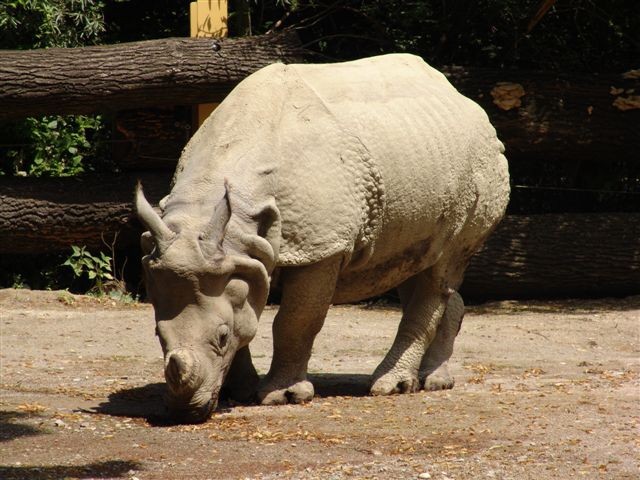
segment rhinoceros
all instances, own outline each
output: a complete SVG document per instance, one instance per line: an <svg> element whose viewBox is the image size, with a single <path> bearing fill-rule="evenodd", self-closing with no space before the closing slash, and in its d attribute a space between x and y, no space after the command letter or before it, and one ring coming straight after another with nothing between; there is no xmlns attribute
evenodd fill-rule
<svg viewBox="0 0 640 480"><path fill-rule="evenodd" d="M509 196L509 174L503 146L482 108L461 94L442 75L417 56L394 54L335 64L273 64L247 77L231 92L194 135L181 154L170 193L160 202L160 213L152 208L138 187L135 200L138 216L148 231L141 236L147 293L155 309L156 329L164 354L168 410L178 421L195 422L209 419L223 388L233 398L271 404L310 401L315 391L306 374L312 346L331 304L360 301L397 287L403 313L393 345L372 375L370 393L380 395L450 387L454 383L446 368L465 308L458 291L467 263L503 217ZM270 369L260 382L248 350L271 288L281 291L281 301L273 326L273 355Z"/></svg>

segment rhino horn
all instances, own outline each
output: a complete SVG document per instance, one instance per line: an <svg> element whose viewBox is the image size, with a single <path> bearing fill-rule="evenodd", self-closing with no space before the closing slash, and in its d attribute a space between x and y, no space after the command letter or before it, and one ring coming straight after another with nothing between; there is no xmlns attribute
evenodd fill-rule
<svg viewBox="0 0 640 480"><path fill-rule="evenodd" d="M197 389L202 380L198 374L198 364L192 353L185 349L178 349L169 352L166 358L165 371L165 375L169 388L177 394L186 393L191 393Z"/></svg>
<svg viewBox="0 0 640 480"><path fill-rule="evenodd" d="M136 211L139 219L151 233L159 247L168 242L176 235L164 222L144 196L143 190L140 182L139 181L136 187L135 202Z"/></svg>

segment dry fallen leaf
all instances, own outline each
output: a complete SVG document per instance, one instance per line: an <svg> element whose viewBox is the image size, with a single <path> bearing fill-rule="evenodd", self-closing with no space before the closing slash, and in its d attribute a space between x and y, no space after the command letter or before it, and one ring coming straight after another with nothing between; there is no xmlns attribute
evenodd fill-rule
<svg viewBox="0 0 640 480"><path fill-rule="evenodd" d="M44 406L39 404L22 404L18 406L17 405L17 410L23 412L31 414L36 414L41 413L47 410L48 409Z"/></svg>
<svg viewBox="0 0 640 480"><path fill-rule="evenodd" d="M536 367L532 368L524 371L522 378L537 377L546 372L540 368Z"/></svg>

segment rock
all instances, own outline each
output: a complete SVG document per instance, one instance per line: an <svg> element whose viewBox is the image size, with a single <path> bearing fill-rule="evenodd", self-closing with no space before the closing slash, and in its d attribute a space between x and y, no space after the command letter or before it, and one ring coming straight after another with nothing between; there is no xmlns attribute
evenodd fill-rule
<svg viewBox="0 0 640 480"><path fill-rule="evenodd" d="M424 473L420 473L418 476L419 479L430 479L431 477L430 473L426 472L422 472Z"/></svg>

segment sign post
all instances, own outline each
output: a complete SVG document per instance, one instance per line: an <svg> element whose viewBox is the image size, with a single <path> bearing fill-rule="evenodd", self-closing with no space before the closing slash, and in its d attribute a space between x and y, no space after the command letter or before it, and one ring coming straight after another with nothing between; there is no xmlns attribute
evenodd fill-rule
<svg viewBox="0 0 640 480"><path fill-rule="evenodd" d="M227 23L228 19L228 4L227 0L198 0L190 3L190 37L202 37L217 38L226 37L228 33ZM217 103L198 104L194 108L193 123L196 130L218 105Z"/></svg>

